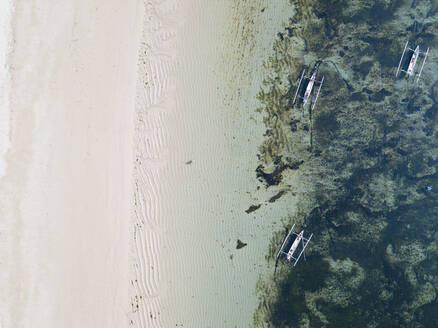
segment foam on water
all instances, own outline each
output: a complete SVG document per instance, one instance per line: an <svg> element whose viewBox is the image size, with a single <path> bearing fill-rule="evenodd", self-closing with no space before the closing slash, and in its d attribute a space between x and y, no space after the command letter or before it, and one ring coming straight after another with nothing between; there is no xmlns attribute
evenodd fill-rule
<svg viewBox="0 0 438 328"><path fill-rule="evenodd" d="M14 0L4 0L0 2L0 177L4 175L6 170L6 162L4 157L10 145L9 135L10 129L9 123L10 121L9 97L10 89L10 75L8 63L8 58L11 48L12 34L11 23L11 19L14 7Z"/></svg>

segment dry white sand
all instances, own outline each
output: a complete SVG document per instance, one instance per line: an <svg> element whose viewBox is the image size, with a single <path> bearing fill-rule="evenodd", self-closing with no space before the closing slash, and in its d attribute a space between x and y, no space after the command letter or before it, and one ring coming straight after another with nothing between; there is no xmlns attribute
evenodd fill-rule
<svg viewBox="0 0 438 328"><path fill-rule="evenodd" d="M7 171L0 184L0 327L127 327L129 267L128 261L129 227L132 202L132 184L133 130L136 74L138 51L142 21L141 1L133 0L121 1L111 0L39 1L17 0L13 23L13 48L9 63L12 77L10 100L10 146L7 156Z"/></svg>
<svg viewBox="0 0 438 328"><path fill-rule="evenodd" d="M12 15L14 7L12 0L4 0L0 2L0 177L2 177L6 170L6 161L4 160L4 156L9 148L10 144L9 139L10 115L9 101L10 85L10 76L8 64L8 56L10 52L12 40L11 23Z"/></svg>

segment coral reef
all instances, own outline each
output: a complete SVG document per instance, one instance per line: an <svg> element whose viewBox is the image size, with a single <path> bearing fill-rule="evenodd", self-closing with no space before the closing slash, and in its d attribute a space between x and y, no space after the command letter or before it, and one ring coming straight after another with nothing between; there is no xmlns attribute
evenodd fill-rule
<svg viewBox="0 0 438 328"><path fill-rule="evenodd" d="M438 29L438 6L435 1L372 0L291 0L291 20L274 44L275 55L265 63L270 73L265 79L259 98L263 106L257 110L263 114L267 129L264 142L261 146L257 174L267 187L282 190L288 184L293 171L296 184L290 188L299 198L298 210L290 215L291 219L316 235L308 249L307 259L294 268L280 262L274 277L262 277L258 289L260 304L254 320L254 327L438 327L438 302L436 296L438 285L438 175L436 168L438 161L438 81L432 72L438 72L438 62L429 59L419 84L394 75L405 39L436 52ZM326 80L315 110L293 106L292 102L297 80L303 68L312 71L317 67ZM284 231L279 231L273 236L267 259L273 262Z"/></svg>

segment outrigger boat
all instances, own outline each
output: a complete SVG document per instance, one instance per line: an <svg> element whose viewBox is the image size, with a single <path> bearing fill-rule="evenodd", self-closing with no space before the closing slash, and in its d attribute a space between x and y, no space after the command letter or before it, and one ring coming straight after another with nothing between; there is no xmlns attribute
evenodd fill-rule
<svg viewBox="0 0 438 328"><path fill-rule="evenodd" d="M304 238L304 229L300 233L296 233L293 231L295 224L294 224L285 238L281 247L277 255L277 260L282 255L286 255L286 259L288 262L292 261L295 267L303 254L305 259L304 252L313 235L312 233L308 238ZM289 238L291 234L297 236L289 249L287 253L283 251L284 248L288 242ZM295 254L301 243L302 247L297 257Z"/></svg>
<svg viewBox="0 0 438 328"><path fill-rule="evenodd" d="M417 79L416 82L420 81L419 80L427 58L429 50L429 48L427 48L426 52L420 51L420 47L417 45L415 49L409 48L408 45L408 41L406 42L397 70L396 75L397 77L400 71L401 71L407 74L408 78L411 76L417 75ZM406 70L402 69L401 68L403 58L407 49L408 49L408 53L412 52L410 60ZM415 67L417 63L417 61L420 55L424 55L423 63L422 64L420 70L418 74L415 73Z"/></svg>
<svg viewBox="0 0 438 328"><path fill-rule="evenodd" d="M324 75L320 81L317 81L316 78L317 70L315 70L311 76L312 77L304 76L305 72L304 68L300 77L296 92L294 98L293 103L295 104L298 97L302 99L303 104L303 108L307 103L311 102L311 94L315 83L319 83L319 87L314 102L313 100L312 112L316 104L322 86L324 81ZM304 94L303 98L298 94L300 91L300 87L303 80L303 79L308 81Z"/></svg>

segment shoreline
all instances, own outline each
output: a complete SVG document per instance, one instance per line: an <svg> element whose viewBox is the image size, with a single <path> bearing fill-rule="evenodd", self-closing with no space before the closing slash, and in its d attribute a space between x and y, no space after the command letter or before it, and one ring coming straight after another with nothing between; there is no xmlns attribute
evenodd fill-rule
<svg viewBox="0 0 438 328"><path fill-rule="evenodd" d="M260 274L266 270L265 255L272 229L285 214L269 204L278 191L267 190L257 178L254 165L265 131L262 115L254 111L260 104L256 97L263 79L263 62L272 51L272 41L286 16L280 6L261 0L249 5L243 2L209 3L199 0L146 4L133 0L121 9L114 0L104 4L82 1L53 6L47 1L33 7L19 0L13 17L14 47L11 56L11 147L7 155L8 168L0 186L0 215L6 218L0 227L0 264L4 264L0 289L7 299L0 307L0 325L8 327L124 327L170 327L175 325L213 327L251 325L258 302L256 287ZM264 205L255 213L246 212L253 203ZM247 245L236 250L237 239Z"/></svg>
<svg viewBox="0 0 438 328"><path fill-rule="evenodd" d="M137 123L142 129L137 128L139 148L136 159L137 180L136 187L137 211L134 216L134 229L136 241L132 252L142 260L132 257L134 268L141 268L132 279L131 298L133 306L131 324L136 327L198 326L211 327L233 326L244 327L251 325L258 302L256 286L261 270L265 270L265 251L269 244L269 230L281 214L268 205L250 215L245 212L255 200L267 205L274 194L261 188L255 172L258 148L262 144L265 127L262 116L254 112L259 103L256 98L262 79L262 62L270 52L270 45L276 33L271 34L282 21L278 19L282 8L261 0L251 6L243 3L215 4L195 1L171 8L158 6L149 11L159 14L149 18L148 42L144 39L145 56L139 59L143 74L138 83ZM244 249L236 250L237 238L248 244ZM263 30L257 26L261 22L272 22L272 27ZM253 29L246 27L252 20L256 20Z"/></svg>

